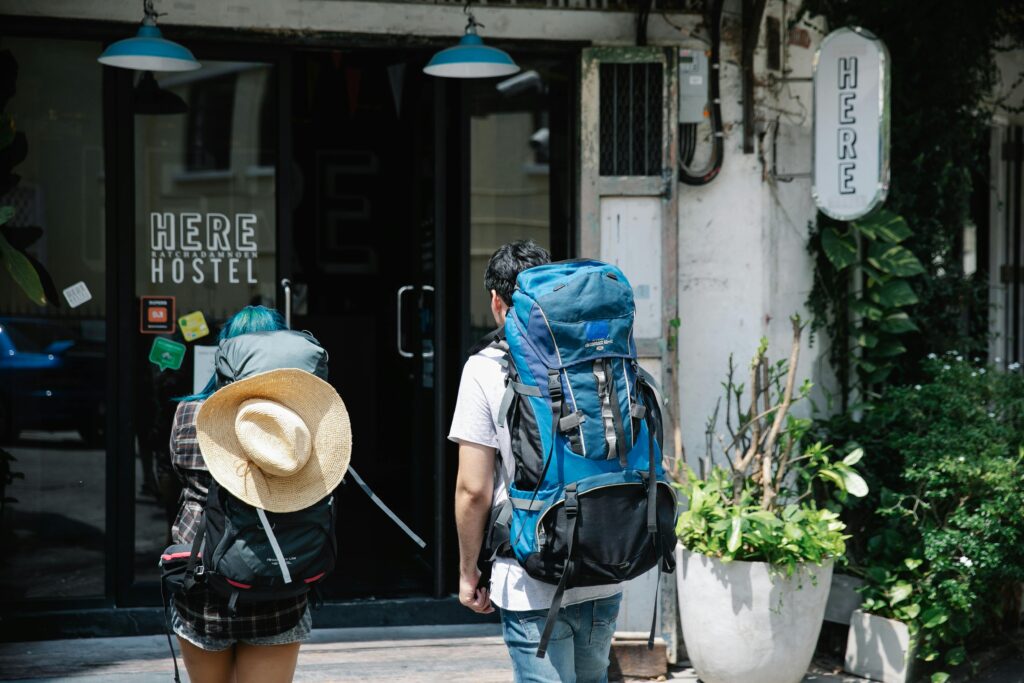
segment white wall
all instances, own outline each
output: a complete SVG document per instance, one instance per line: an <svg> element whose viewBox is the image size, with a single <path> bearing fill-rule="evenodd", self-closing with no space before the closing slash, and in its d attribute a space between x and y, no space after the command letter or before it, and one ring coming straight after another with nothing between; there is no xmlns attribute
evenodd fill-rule
<svg viewBox="0 0 1024 683"><path fill-rule="evenodd" d="M729 355L734 353L740 382L748 384L747 367L762 335L769 337L771 358L783 358L789 354L791 335L790 316L796 313L809 320L804 304L812 286L813 268L806 247L809 223L816 220L809 177L798 177L784 183L770 175L773 153L779 174L805 174L811 169L811 85L805 82L769 83L765 66L764 32L754 60L758 83L755 93L756 147L754 154L743 154L738 16L727 14L722 48L721 95L726 134L723 172L707 186L680 186L679 228L680 232L679 271L681 428L688 461L692 467L705 455L705 424L722 392ZM805 332L799 365L798 383L809 377L818 387L820 406L822 389L832 381L820 336L811 348ZM789 78L805 78L811 76L811 61L823 32L809 28L811 46L784 45ZM770 1L766 14L781 18L783 2Z"/></svg>

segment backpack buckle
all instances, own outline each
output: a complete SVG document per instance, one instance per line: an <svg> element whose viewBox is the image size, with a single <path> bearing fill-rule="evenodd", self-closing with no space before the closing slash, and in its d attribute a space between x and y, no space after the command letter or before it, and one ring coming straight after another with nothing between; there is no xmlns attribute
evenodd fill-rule
<svg viewBox="0 0 1024 683"><path fill-rule="evenodd" d="M550 396L553 401L561 401L563 394L559 370L549 370L548 379L548 387Z"/></svg>
<svg viewBox="0 0 1024 683"><path fill-rule="evenodd" d="M565 499L564 506L567 517L575 517L578 513L579 508L576 483L572 483L565 488Z"/></svg>

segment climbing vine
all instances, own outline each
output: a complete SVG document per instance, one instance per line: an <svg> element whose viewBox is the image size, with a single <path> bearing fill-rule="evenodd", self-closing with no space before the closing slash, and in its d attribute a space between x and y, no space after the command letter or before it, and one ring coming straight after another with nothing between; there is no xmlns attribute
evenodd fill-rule
<svg viewBox="0 0 1024 683"><path fill-rule="evenodd" d="M954 349L982 356L986 347L987 308L984 270L965 272L962 257L964 227L972 220L972 198L986 190L990 125L993 109L992 95L1000 77L995 61L996 51L1024 44L1024 9L1016 3L967 3L960 0L936 0L925 5L901 0L806 0L797 16L822 15L830 27L858 25L871 31L885 42L891 55L891 186L886 205L890 216L901 216L905 225L898 243L870 237L858 226L836 223L821 217L810 244L817 266L815 285L807 303L816 317L816 328L825 332L832 342L832 358L846 402L851 390L915 381L923 356ZM856 264L870 264L871 250L894 244L914 256L913 275L890 274L899 281L901 305L896 308L908 318L870 320L878 314L856 292L862 287L871 288L872 272L862 271L866 280L857 280L855 263L837 268L853 257L849 247L857 245ZM876 330L887 336L870 337Z"/></svg>
<svg viewBox="0 0 1024 683"><path fill-rule="evenodd" d="M921 330L906 311L919 301L911 283L926 271L921 262L903 243L912 236L906 220L883 208L853 223L823 222L814 234L810 250L819 254L817 268L822 292L826 294L817 301L816 319L831 321L830 334L834 335L833 362L845 370L840 380L849 384L852 374L857 388L868 395L873 388L887 381L896 369L907 348L903 340L908 335Z"/></svg>

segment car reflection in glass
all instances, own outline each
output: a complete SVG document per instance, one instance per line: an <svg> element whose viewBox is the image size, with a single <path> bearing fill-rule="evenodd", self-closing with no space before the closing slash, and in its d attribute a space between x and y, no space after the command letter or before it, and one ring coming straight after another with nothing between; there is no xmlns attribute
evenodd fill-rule
<svg viewBox="0 0 1024 683"><path fill-rule="evenodd" d="M10 443L25 431L74 432L90 447L102 447L105 424L104 380L105 365L102 321L72 321L32 318L0 318L0 443Z"/></svg>

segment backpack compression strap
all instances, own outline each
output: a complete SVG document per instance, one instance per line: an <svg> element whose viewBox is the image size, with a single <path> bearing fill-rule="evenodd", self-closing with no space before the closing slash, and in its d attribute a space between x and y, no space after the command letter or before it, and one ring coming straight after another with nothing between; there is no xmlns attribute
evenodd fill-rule
<svg viewBox="0 0 1024 683"><path fill-rule="evenodd" d="M172 661L174 669L174 679L175 683L181 683L179 671L176 660L176 655L173 646L171 636L171 627L169 613L169 602L171 598L168 597L166 589L167 580L167 576L161 576L160 583L160 588L164 614L163 624L170 652L172 656Z"/></svg>
<svg viewBox="0 0 1024 683"><path fill-rule="evenodd" d="M205 547L206 523L206 515L204 510L202 520L193 541L189 559L186 566L184 584L183 584L185 591L189 590L196 582L196 577L204 575L204 565L200 564L197 567L197 562Z"/></svg>
<svg viewBox="0 0 1024 683"><path fill-rule="evenodd" d="M564 569L552 601L536 654L536 658L544 658L554 625L557 620L568 578L573 572L574 566L574 554L579 506L577 498L576 483L574 482L566 487L564 508L568 525L568 536L566 562Z"/></svg>
<svg viewBox="0 0 1024 683"><path fill-rule="evenodd" d="M647 422L649 446L649 456L647 512L647 528L650 535L652 544L655 548L658 574L651 627L648 643L648 649L653 650L657 619L658 597L663 567L663 549L657 513L657 499L656 454L654 434L654 426L651 420L651 413L645 410L639 410L633 415L639 419L647 418ZM637 364L635 367L638 375L638 380L651 388L659 405L664 405L661 393L653 377Z"/></svg>
<svg viewBox="0 0 1024 683"><path fill-rule="evenodd" d="M265 512L262 508L255 507L257 514L273 551L283 578L284 583L288 584L292 583L292 578L287 563L275 534L274 534Z"/></svg>
<svg viewBox="0 0 1024 683"><path fill-rule="evenodd" d="M357 485L370 499L379 508L397 525L401 528L406 535L422 549L426 547L426 542L418 535L393 512L372 490L358 474L353 467L349 466L348 472Z"/></svg>
<svg viewBox="0 0 1024 683"><path fill-rule="evenodd" d="M622 419L620 412L615 380L610 361L606 358L594 361L593 372L597 381L598 393L601 400L601 411L605 434L605 440L608 446L608 458L618 457L621 467L626 468L628 452Z"/></svg>
<svg viewBox="0 0 1024 683"><path fill-rule="evenodd" d="M648 478L647 519L647 528L655 549L658 572L651 628L648 643L648 650L653 650L656 625L657 621L658 598L662 573L662 547L657 514L657 489L655 443L653 432L653 426L648 419L649 463Z"/></svg>

